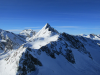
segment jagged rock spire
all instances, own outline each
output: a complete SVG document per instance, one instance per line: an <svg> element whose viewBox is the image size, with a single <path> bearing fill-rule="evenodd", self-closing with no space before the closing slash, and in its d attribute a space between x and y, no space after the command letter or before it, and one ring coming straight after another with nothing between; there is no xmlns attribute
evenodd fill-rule
<svg viewBox="0 0 100 75"><path fill-rule="evenodd" d="M47 22L46 25L43 27L46 29L51 27Z"/></svg>
<svg viewBox="0 0 100 75"><path fill-rule="evenodd" d="M49 23L45 23L47 24L43 27L43 29L47 29L48 27L48 30L53 32L60 33L52 27L51 27Z"/></svg>

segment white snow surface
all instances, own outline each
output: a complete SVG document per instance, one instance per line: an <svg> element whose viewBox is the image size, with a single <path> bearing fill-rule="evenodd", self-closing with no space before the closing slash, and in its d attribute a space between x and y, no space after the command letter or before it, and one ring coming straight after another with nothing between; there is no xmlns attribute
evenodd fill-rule
<svg viewBox="0 0 100 75"><path fill-rule="evenodd" d="M21 57L21 53L25 51L25 48L20 47L18 50L13 50L13 52L11 51L7 53L5 55L2 55L2 56L0 54L1 58L4 58L2 60L0 60L0 75L16 75L17 72L18 63L20 59L19 57ZM17 55L17 57L15 58L14 56L16 56ZM17 52L20 52L17 54ZM18 50L20 50L18 51ZM10 59L10 60L9 60ZM7 61L8 60L8 61Z"/></svg>
<svg viewBox="0 0 100 75"><path fill-rule="evenodd" d="M27 43L32 45L32 47L30 48L34 49L38 49L42 47L43 46L44 46L49 43L53 41L57 41L57 40L59 36L60 35L56 35L52 36L50 37L51 36L45 37L40 37L36 39L33 39L36 41L34 41Z"/></svg>
<svg viewBox="0 0 100 75"><path fill-rule="evenodd" d="M73 64L69 62L61 55L55 55L56 57L56 59L53 59L44 52L40 53L42 54L40 55L37 54L37 50L32 50L35 52L33 53L32 51L31 55L32 53L34 57L39 59L41 62L43 66L35 66L37 67L36 71L34 71L30 73L26 74L29 75L67 75L65 74L72 75L99 75L100 73L100 63L99 65L100 60L99 62L95 61L99 59L100 58L96 58L96 60L92 60L85 55L82 54L78 51L74 49L72 49L73 53L74 54L76 63L74 64ZM21 57L22 53L25 52L26 48L23 48L23 46L21 47L16 51L12 53L8 61L6 63L5 60L1 60L0 62L0 66L2 69L0 71L0 75L16 75L17 71L16 72L17 68L18 63L16 62L19 62L19 57ZM91 56L95 57L95 53L99 52L98 53L96 57L100 54L100 52L96 51L98 52L93 52L94 50L93 48L93 50L89 52L93 53L93 55ZM18 53L16 57L13 57L14 53L18 52L16 53Z"/></svg>
<svg viewBox="0 0 100 75"><path fill-rule="evenodd" d="M57 43L57 51L58 49L61 45L63 50L62 53L66 52L65 51L65 46L64 48L63 43L66 41L61 41L61 43L60 43L56 41L59 41L58 40L60 36L58 32L56 31L49 31L49 25L47 24L35 35L34 35L27 40L29 41L23 44L18 48L16 49L12 49L12 50L5 53L2 52L2 50L0 50L0 75L17 75L17 71L20 59L22 56L24 52L25 54L27 47L28 49L28 47L32 49L32 51L30 51L30 54L36 58L41 62L43 66L41 66L35 65L36 69L36 70L29 73L26 75L100 75L100 47L98 46L100 42L97 43L98 45L91 43L91 41L90 40L86 40L89 42L85 42L81 40L80 40L84 45L85 47L90 53L93 58L94 59L90 59L86 54L83 54L76 49L73 49L75 48L69 46L71 49L75 58L75 64L70 63L62 54L59 55L55 54L56 59L54 59L47 55L46 52L41 51L41 54L39 55L37 54L38 50L39 49L44 46L48 44L48 46L49 46L51 42L57 42ZM98 36L90 37L90 35L81 35L81 36L94 40L100 40L100 38ZM0 42L7 42L4 40L0 39ZM67 41L66 43L69 45L70 45ZM28 35L30 33L29 31ZM20 42L19 39L18 42ZM24 57L23 58L24 60Z"/></svg>

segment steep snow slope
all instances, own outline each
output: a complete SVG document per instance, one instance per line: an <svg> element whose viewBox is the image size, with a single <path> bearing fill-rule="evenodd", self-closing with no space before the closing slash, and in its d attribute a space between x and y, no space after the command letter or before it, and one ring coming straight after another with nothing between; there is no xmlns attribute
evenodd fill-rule
<svg viewBox="0 0 100 75"><path fill-rule="evenodd" d="M76 37L82 42L84 46L91 54L91 55L94 59L96 61L99 63L100 63L100 60L97 59L99 59L100 49L100 40L98 39L94 39L96 40L89 38L80 36Z"/></svg>
<svg viewBox="0 0 100 75"><path fill-rule="evenodd" d="M15 51L10 54L9 52L9 55L9 56L1 60L0 61L0 75L100 75L100 57L99 59L100 52L100 48L98 44L96 44L100 42L100 41L80 36L68 35L70 34L62 33L60 34L58 31L53 28L48 24L47 24L33 37L32 37L29 39L30 41L23 44ZM8 54L5 54L5 56L8 55Z"/></svg>

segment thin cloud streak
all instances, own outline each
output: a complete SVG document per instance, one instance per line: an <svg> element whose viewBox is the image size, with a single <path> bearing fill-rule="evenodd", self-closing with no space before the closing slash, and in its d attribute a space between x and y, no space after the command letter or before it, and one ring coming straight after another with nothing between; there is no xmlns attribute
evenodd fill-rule
<svg viewBox="0 0 100 75"><path fill-rule="evenodd" d="M16 32L23 31L19 29L10 29L12 30L8 30L6 31Z"/></svg>
<svg viewBox="0 0 100 75"><path fill-rule="evenodd" d="M53 27L60 28L80 28L77 26L55 26Z"/></svg>
<svg viewBox="0 0 100 75"><path fill-rule="evenodd" d="M29 29L34 28L41 28L39 27L24 27L28 29L31 28Z"/></svg>
<svg viewBox="0 0 100 75"><path fill-rule="evenodd" d="M83 29L100 29L100 28L80 28Z"/></svg>
<svg viewBox="0 0 100 75"><path fill-rule="evenodd" d="M93 27L90 28L78 26L54 26L52 27L59 28L69 28L82 29L100 29L100 27L96 27L92 28Z"/></svg>
<svg viewBox="0 0 100 75"><path fill-rule="evenodd" d="M8 31L19 34L20 32L24 30L25 29L9 29L11 30L6 30ZM34 31L38 32L40 29L31 29Z"/></svg>
<svg viewBox="0 0 100 75"><path fill-rule="evenodd" d="M9 29L11 30L6 30L12 32L16 34L18 34L23 30L19 29Z"/></svg>

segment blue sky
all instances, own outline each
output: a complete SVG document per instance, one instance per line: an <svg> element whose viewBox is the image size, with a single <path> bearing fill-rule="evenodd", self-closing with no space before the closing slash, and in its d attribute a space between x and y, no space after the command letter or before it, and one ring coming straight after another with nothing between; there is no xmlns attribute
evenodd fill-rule
<svg viewBox="0 0 100 75"><path fill-rule="evenodd" d="M100 34L100 0L0 0L0 29L8 30L13 32L18 33L22 30L25 29L30 29L30 28L34 30L39 31L46 23L50 23L49 24L60 32L65 32L71 34L88 34L92 33L96 34Z"/></svg>

